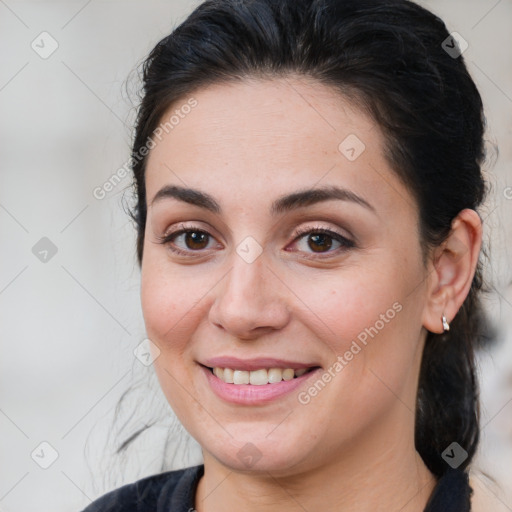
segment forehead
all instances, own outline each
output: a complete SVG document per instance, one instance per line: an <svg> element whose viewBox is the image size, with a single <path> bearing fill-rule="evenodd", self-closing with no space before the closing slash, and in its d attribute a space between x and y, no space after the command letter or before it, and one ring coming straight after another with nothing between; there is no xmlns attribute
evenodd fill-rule
<svg viewBox="0 0 512 512"><path fill-rule="evenodd" d="M173 183L208 190L217 197L229 196L232 200L271 200L270 195L288 192L293 189L335 184L348 188L363 196L380 195L380 208L396 207L397 194L403 199L408 193L400 182L384 157L384 137L375 122L339 92L330 87L307 78L288 77L284 78L261 80L251 79L208 86L173 104L163 117L160 126L165 128L148 156L146 181L148 204L162 185Z"/></svg>
<svg viewBox="0 0 512 512"><path fill-rule="evenodd" d="M356 132L370 144L380 144L380 133L369 134L375 126L373 120L364 114L352 103L332 88L304 77L295 77L262 80L252 79L216 84L198 90L189 98L183 98L172 105L160 121L165 128L165 121L173 121L167 132L175 141L190 147L201 143L202 149L209 150L208 145L222 143L215 153L227 148L231 142L253 147L268 144L279 154L287 152L294 141L307 142L307 147L298 146L295 151L297 155L317 149L337 151L339 143L348 135ZM193 96L196 106L192 109L187 106Z"/></svg>

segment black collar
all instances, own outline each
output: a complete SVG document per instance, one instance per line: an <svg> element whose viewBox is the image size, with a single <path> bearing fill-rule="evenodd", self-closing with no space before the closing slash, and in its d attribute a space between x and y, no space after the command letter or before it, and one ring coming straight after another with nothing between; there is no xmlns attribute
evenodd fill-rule
<svg viewBox="0 0 512 512"><path fill-rule="evenodd" d="M423 512L470 512L471 508L470 501L472 490L469 484L469 478L467 473L459 469L449 469L438 481ZM204 464L186 468L177 482L173 480L164 485L157 504L157 512L188 512L195 508L195 496L198 483L204 472Z"/></svg>

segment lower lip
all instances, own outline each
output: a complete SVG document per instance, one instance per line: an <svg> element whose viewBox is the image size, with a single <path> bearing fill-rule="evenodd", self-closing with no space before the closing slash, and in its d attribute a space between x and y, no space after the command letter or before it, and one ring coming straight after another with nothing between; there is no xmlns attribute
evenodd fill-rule
<svg viewBox="0 0 512 512"><path fill-rule="evenodd" d="M201 369L205 375L208 382L214 393L220 398L228 402L243 405L258 405L268 403L280 397L290 393L299 387L307 380L318 372L320 368L312 370L300 376L287 381L282 380L282 382L263 385L239 384L232 384L226 383L214 375L209 368L201 365Z"/></svg>

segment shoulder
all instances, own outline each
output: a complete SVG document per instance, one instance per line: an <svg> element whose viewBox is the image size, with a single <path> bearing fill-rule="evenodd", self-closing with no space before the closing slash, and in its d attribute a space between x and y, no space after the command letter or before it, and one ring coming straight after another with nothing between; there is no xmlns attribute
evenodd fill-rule
<svg viewBox="0 0 512 512"><path fill-rule="evenodd" d="M198 480L203 473L203 465L176 470L146 477L113 490L98 498L85 508L82 512L160 512L162 505L176 500L183 504L184 510L188 510L189 501L193 500L195 488Z"/></svg>

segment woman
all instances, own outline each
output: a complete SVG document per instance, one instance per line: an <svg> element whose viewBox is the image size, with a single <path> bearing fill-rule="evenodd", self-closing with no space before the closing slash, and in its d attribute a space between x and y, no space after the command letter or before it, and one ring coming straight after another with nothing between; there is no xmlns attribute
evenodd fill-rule
<svg viewBox="0 0 512 512"><path fill-rule="evenodd" d="M428 11L406 0L211 0L204 3L155 47L144 64L144 94L138 114L133 151L142 307L156 372L163 392L182 424L202 447L204 465L148 477L108 493L85 509L126 511L311 510L336 511L470 511L471 490L467 472L479 440L479 414L473 350L479 340L482 223L477 210L487 191L480 169L484 157L482 100L444 23Z"/></svg>

